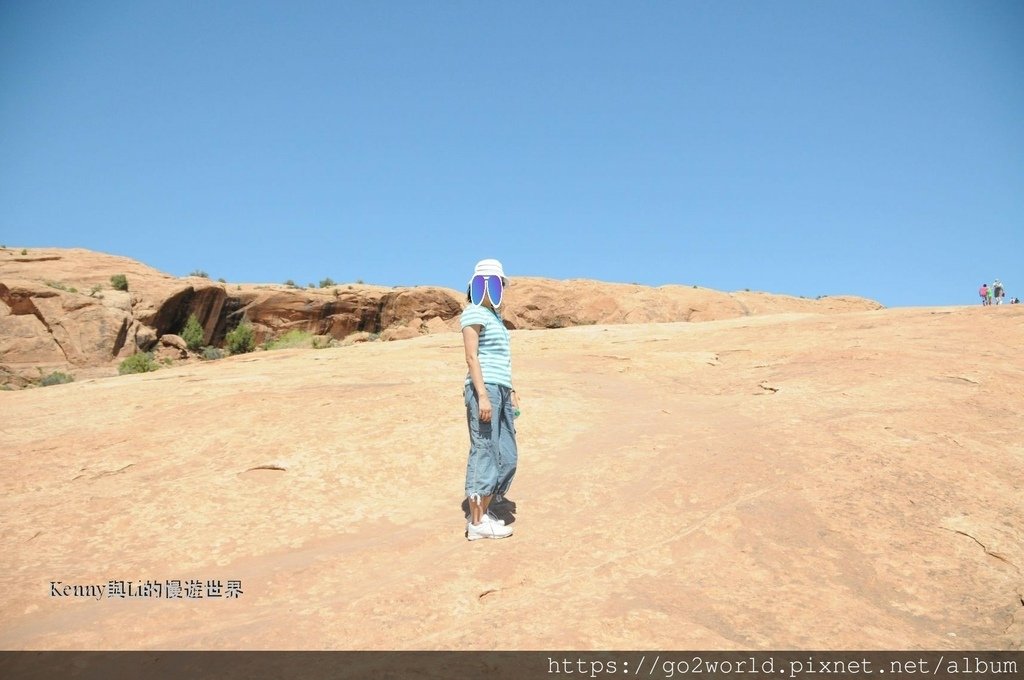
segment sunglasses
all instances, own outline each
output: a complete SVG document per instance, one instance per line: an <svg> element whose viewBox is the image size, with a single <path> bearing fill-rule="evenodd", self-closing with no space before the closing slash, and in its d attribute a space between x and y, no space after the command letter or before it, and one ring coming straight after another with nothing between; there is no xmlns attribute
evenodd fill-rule
<svg viewBox="0 0 1024 680"><path fill-rule="evenodd" d="M494 307L499 307L501 303L503 292L503 286L502 277L495 275L475 275L471 281L470 292L470 297L471 301L474 305L478 305L482 304L486 292Z"/></svg>

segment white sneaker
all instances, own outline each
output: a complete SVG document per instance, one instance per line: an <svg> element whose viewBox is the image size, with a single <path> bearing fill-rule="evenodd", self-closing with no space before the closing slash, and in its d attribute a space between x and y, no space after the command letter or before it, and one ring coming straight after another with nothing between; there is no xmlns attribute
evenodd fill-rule
<svg viewBox="0 0 1024 680"><path fill-rule="evenodd" d="M485 538L494 539L504 538L512 535L513 531L511 527L507 527L502 524L498 524L494 522L483 519L477 526L468 521L467 525L466 534L467 539L471 541Z"/></svg>

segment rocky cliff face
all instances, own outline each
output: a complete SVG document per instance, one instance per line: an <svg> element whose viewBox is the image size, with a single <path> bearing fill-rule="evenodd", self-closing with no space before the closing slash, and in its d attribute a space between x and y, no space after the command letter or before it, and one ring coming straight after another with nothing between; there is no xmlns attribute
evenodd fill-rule
<svg viewBox="0 0 1024 680"><path fill-rule="evenodd" d="M117 362L137 352L154 350L164 337L180 333L192 313L204 327L204 345L223 346L226 335L244 319L254 324L258 343L296 329L337 340L376 334L383 340L407 339L425 334L458 330L458 317L465 305L464 292L438 287L394 288L347 283L323 289L302 289L280 285L225 284L198 277L175 278L131 259L80 249L33 249L22 256L20 250L0 249L0 385L22 387L55 370L111 375ZM728 293L683 286L652 287L581 280L565 281L519 277L510 283L504 315L508 326L514 329L560 328L579 325L714 320L756 314L788 312L842 312L877 309L882 305L859 298L830 298L811 300L758 293ZM113 290L110 277L123 273L128 283L128 291Z"/></svg>

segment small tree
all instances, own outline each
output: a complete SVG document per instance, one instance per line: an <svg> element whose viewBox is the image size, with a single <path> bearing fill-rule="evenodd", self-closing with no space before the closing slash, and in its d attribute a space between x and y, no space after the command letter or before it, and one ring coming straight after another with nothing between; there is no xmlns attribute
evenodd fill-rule
<svg viewBox="0 0 1024 680"><path fill-rule="evenodd" d="M112 286L115 290L124 291L128 291L128 283L125 274L119 274L111 276L110 281Z"/></svg>
<svg viewBox="0 0 1024 680"><path fill-rule="evenodd" d="M327 288L335 285L335 282L329 277L328 277L321 280L319 284L319 288Z"/></svg>
<svg viewBox="0 0 1024 680"><path fill-rule="evenodd" d="M247 321L243 321L237 327L227 334L226 341L226 347L231 354L239 354L252 352L255 347L255 333L252 324Z"/></svg>
<svg viewBox="0 0 1024 680"><path fill-rule="evenodd" d="M203 346L204 336L204 331L195 314L190 314L184 328L180 334L189 349L193 351L197 351Z"/></svg>

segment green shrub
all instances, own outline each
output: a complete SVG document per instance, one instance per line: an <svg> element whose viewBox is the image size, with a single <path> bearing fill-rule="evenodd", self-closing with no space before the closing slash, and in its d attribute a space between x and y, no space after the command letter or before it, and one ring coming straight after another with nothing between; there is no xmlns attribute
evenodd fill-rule
<svg viewBox="0 0 1024 680"><path fill-rule="evenodd" d="M70 286L61 282L49 281L45 281L45 284L50 287L56 289L71 293L78 293L78 289L76 287Z"/></svg>
<svg viewBox="0 0 1024 680"><path fill-rule="evenodd" d="M241 354L251 352L255 349L255 334L253 326L248 321L244 321L226 335L226 347L231 354Z"/></svg>
<svg viewBox="0 0 1024 680"><path fill-rule="evenodd" d="M21 251L21 255L23 255L23 256L28 254L27 249L22 249Z"/></svg>
<svg viewBox="0 0 1024 680"><path fill-rule="evenodd" d="M362 285L364 284L364 280L360 278L356 280L356 283Z"/></svg>
<svg viewBox="0 0 1024 680"><path fill-rule="evenodd" d="M268 350L299 348L307 348L313 346L314 337L310 332L297 329L293 329L276 338L264 344L264 348Z"/></svg>
<svg viewBox="0 0 1024 680"><path fill-rule="evenodd" d="M217 360L224 357L224 353L221 349L211 346L203 347L202 354L202 358L205 360Z"/></svg>
<svg viewBox="0 0 1024 680"><path fill-rule="evenodd" d="M321 280L319 284L319 288L326 288L334 286L335 282L329 277L328 277Z"/></svg>
<svg viewBox="0 0 1024 680"><path fill-rule="evenodd" d="M118 370L119 374L123 375L127 374L142 373L158 370L159 366L154 359L152 353L147 352L145 353L138 353L127 358L120 363Z"/></svg>
<svg viewBox="0 0 1024 680"><path fill-rule="evenodd" d="M194 277L209 278L208 274L205 270L197 269L193 271L188 275Z"/></svg>
<svg viewBox="0 0 1024 680"><path fill-rule="evenodd" d="M66 384L74 381L73 376L57 371L49 374L41 379L40 384L42 387L62 384Z"/></svg>
<svg viewBox="0 0 1024 680"><path fill-rule="evenodd" d="M186 323L180 335L185 342L188 348L193 351L198 351L202 345L204 340L204 330L194 313L190 314Z"/></svg>
<svg viewBox="0 0 1024 680"><path fill-rule="evenodd" d="M115 290L124 291L128 291L128 283L125 274L119 274L111 276L110 281L112 286Z"/></svg>
<svg viewBox="0 0 1024 680"><path fill-rule="evenodd" d="M92 297L97 297L97 294L102 290L102 284L95 284L92 288L89 295ZM101 300L103 295L98 296Z"/></svg>

